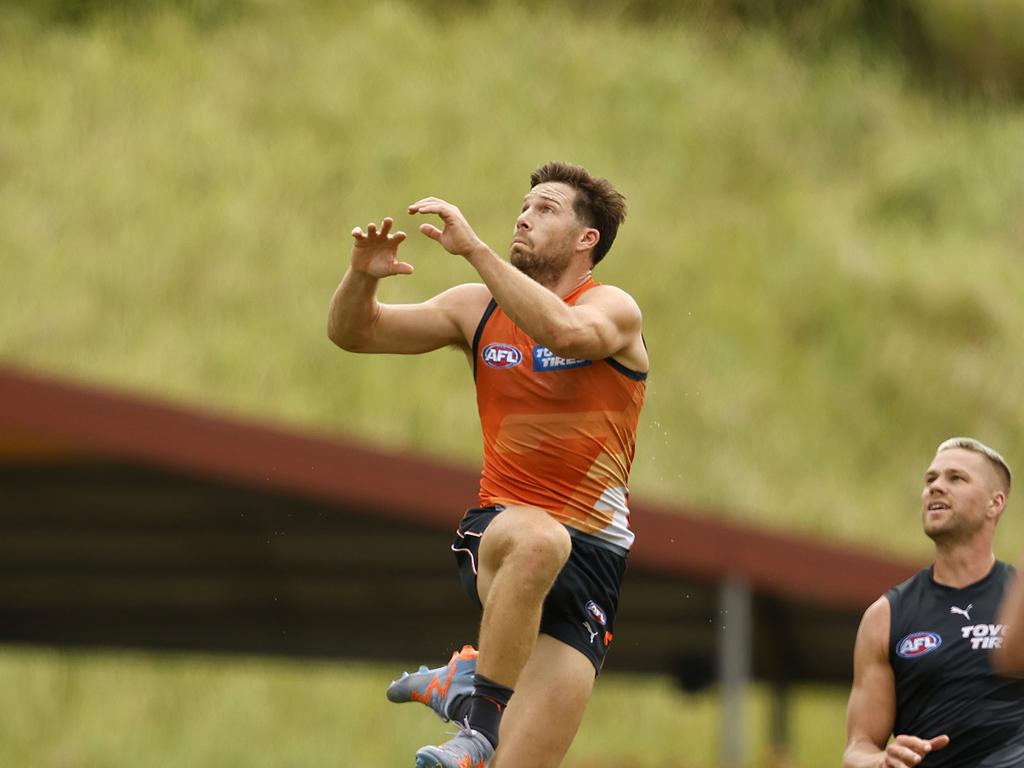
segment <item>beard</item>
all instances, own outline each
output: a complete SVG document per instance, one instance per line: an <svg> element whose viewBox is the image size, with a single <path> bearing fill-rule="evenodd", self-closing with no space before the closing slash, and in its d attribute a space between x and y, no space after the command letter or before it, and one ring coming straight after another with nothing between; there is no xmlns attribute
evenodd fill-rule
<svg viewBox="0 0 1024 768"><path fill-rule="evenodd" d="M534 250L531 246L516 241L510 248L510 263L522 272L539 283L547 285L557 282L568 267L571 259L571 251L567 246L554 249L542 254Z"/></svg>
<svg viewBox="0 0 1024 768"><path fill-rule="evenodd" d="M972 539L983 526L983 522L972 520L954 512L948 519L942 522L929 524L926 520L924 527L924 532L936 545L948 547L968 542Z"/></svg>

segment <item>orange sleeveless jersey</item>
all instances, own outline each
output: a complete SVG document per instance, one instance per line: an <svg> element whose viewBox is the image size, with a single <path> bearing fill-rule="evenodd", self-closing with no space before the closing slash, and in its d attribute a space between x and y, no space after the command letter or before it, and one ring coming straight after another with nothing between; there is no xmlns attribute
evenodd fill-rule
<svg viewBox="0 0 1024 768"><path fill-rule="evenodd" d="M592 361L560 358L530 338L492 300L476 331L473 347L477 400L483 435L484 459L480 488L480 505L525 504L543 508L565 525L627 551L634 538L628 524L628 477L634 455L638 420L644 400L647 374L633 371L610 358ZM570 306L598 282L589 280L563 299Z"/></svg>

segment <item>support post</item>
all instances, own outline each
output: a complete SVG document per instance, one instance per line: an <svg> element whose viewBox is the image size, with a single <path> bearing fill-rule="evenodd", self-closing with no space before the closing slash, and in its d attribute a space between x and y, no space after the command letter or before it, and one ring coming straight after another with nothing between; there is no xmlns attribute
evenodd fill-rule
<svg viewBox="0 0 1024 768"><path fill-rule="evenodd" d="M747 756L747 733L744 700L749 689L752 652L752 595L748 584L738 579L730 579L721 584L719 599L719 674L721 703L720 732L720 764L722 768L741 768L745 765Z"/></svg>

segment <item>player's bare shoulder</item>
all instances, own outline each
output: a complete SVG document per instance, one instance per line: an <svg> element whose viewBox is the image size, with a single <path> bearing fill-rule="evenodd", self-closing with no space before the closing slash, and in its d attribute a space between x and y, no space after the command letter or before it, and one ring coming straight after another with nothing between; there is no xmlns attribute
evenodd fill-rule
<svg viewBox="0 0 1024 768"><path fill-rule="evenodd" d="M887 657L891 618L891 607L888 599L883 595L871 604L864 613L858 630L856 642L858 650L873 656Z"/></svg>
<svg viewBox="0 0 1024 768"><path fill-rule="evenodd" d="M884 595L878 598L866 609L861 622L867 624L875 629L883 629L888 632L890 622L891 612L891 607L887 597Z"/></svg>
<svg viewBox="0 0 1024 768"><path fill-rule="evenodd" d="M642 315L639 305L631 295L624 290L616 286L607 284L600 284L585 292L577 301L577 305L597 305L634 318L637 323L642 322Z"/></svg>
<svg viewBox="0 0 1024 768"><path fill-rule="evenodd" d="M443 307L460 329L467 346L471 344L477 327L492 297L488 288L482 283L465 283L450 288L437 295L432 301Z"/></svg>
<svg viewBox="0 0 1024 768"><path fill-rule="evenodd" d="M584 307L598 311L614 329L614 338L618 339L611 357L631 370L643 373L648 373L650 364L642 332L642 314L638 304L631 295L616 286L601 284L585 292L577 302L577 306Z"/></svg>

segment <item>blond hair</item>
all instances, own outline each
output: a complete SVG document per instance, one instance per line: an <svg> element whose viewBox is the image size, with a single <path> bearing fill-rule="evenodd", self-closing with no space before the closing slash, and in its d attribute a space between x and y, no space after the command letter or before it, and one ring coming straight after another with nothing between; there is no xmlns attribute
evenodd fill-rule
<svg viewBox="0 0 1024 768"><path fill-rule="evenodd" d="M936 451L936 455L947 450L959 448L981 454L987 458L1003 482L1005 494L1009 494L1012 482L1012 477L1010 469L1004 458L996 451L976 439L968 437L954 437L941 442Z"/></svg>

